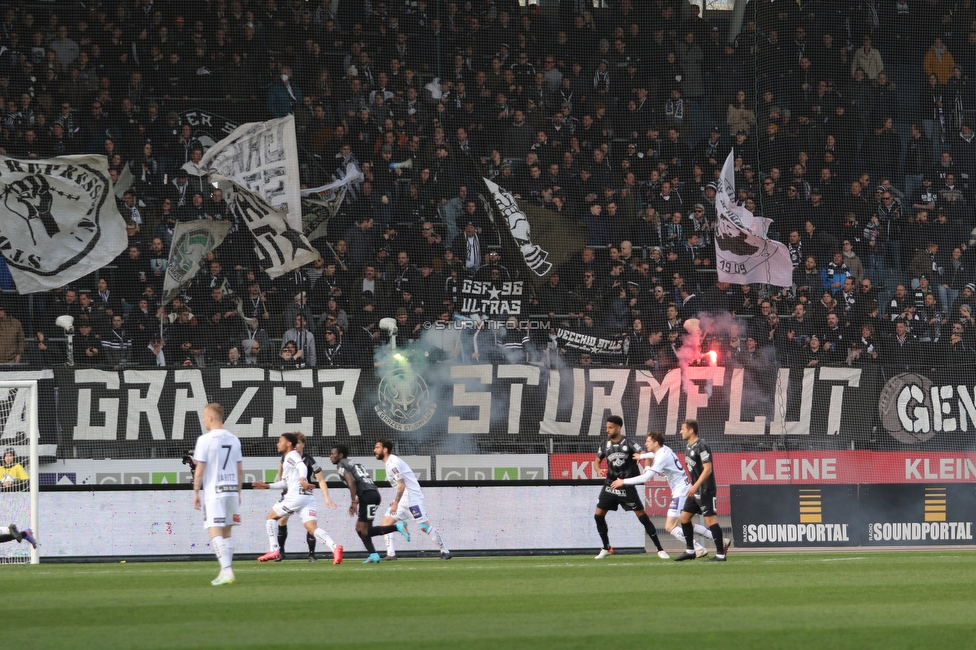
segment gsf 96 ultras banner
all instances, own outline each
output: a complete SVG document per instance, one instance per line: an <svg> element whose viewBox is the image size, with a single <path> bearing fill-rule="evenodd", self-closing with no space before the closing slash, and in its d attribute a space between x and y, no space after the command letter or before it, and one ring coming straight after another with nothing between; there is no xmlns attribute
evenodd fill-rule
<svg viewBox="0 0 976 650"><path fill-rule="evenodd" d="M827 547L861 545L880 546L973 545L973 520L976 516L976 485L969 483L935 484L911 484L819 485L733 485L730 489L733 531L736 544L742 547Z"/></svg>

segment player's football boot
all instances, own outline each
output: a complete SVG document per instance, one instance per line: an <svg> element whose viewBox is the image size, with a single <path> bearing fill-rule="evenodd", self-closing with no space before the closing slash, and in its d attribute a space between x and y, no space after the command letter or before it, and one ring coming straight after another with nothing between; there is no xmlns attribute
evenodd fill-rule
<svg viewBox="0 0 976 650"><path fill-rule="evenodd" d="M256 559L260 562L266 562L278 559L281 555L279 550L272 550Z"/></svg>
<svg viewBox="0 0 976 650"><path fill-rule="evenodd" d="M211 583L214 586L218 586L227 584L231 584L235 582L235 575L231 569L222 570L218 575Z"/></svg>
<svg viewBox="0 0 976 650"><path fill-rule="evenodd" d="M603 559L609 556L614 554L614 550L611 546L609 549L601 549L599 553L595 557L594 559Z"/></svg>
<svg viewBox="0 0 976 650"><path fill-rule="evenodd" d="M396 561L398 560L398 556L394 555L387 555L382 559L385 561Z"/></svg>
<svg viewBox="0 0 976 650"><path fill-rule="evenodd" d="M396 525L397 530L402 534L407 542L409 542L411 538L409 533L407 529L407 526L405 522L397 522Z"/></svg>
<svg viewBox="0 0 976 650"><path fill-rule="evenodd" d="M674 559L677 561L681 561L692 560L696 559L696 553L693 551L686 551Z"/></svg>
<svg viewBox="0 0 976 650"><path fill-rule="evenodd" d="M443 560L448 560L452 559L452 554L448 551L444 551L440 553L440 559Z"/></svg>
<svg viewBox="0 0 976 650"><path fill-rule="evenodd" d="M726 557L722 556L723 557L715 556L710 558L706 561L711 562L725 562L727 561Z"/></svg>
<svg viewBox="0 0 976 650"><path fill-rule="evenodd" d="M657 552L658 557L661 559L665 560L670 559L669 555L666 551L662 550Z"/></svg>
<svg viewBox="0 0 976 650"><path fill-rule="evenodd" d="M308 556L308 561L313 563L318 562L317 556L314 552L310 552Z"/></svg>
<svg viewBox="0 0 976 650"><path fill-rule="evenodd" d="M30 529L26 529L20 533L23 539L29 542L33 548L37 548L37 542Z"/></svg>
<svg viewBox="0 0 976 650"><path fill-rule="evenodd" d="M371 553L363 563L363 564L380 563L380 557L378 553Z"/></svg>
<svg viewBox="0 0 976 650"><path fill-rule="evenodd" d="M700 546L695 549L696 559L704 558L708 555L708 551L704 546Z"/></svg>
<svg viewBox="0 0 976 650"><path fill-rule="evenodd" d="M337 565L342 563L343 559L343 546L337 545L333 553L333 565Z"/></svg>
<svg viewBox="0 0 976 650"><path fill-rule="evenodd" d="M281 562L285 560L285 554L283 551L279 550L279 554L278 555L274 560L276 562Z"/></svg>

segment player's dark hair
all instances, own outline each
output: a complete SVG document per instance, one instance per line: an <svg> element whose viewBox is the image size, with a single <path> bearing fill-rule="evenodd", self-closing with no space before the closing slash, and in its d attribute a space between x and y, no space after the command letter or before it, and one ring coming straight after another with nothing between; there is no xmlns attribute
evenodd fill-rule
<svg viewBox="0 0 976 650"><path fill-rule="evenodd" d="M648 438L650 438L659 444L659 445L664 446L665 440L664 436L661 432L657 431L650 431L647 435Z"/></svg>
<svg viewBox="0 0 976 650"><path fill-rule="evenodd" d="M338 454L344 458L348 458L349 452L347 445L337 444L331 448L338 453Z"/></svg>
<svg viewBox="0 0 976 650"><path fill-rule="evenodd" d="M391 454L394 449L394 443L389 439L381 438L376 441L383 447L387 449Z"/></svg>
<svg viewBox="0 0 976 650"><path fill-rule="evenodd" d="M697 437L699 433L698 423L696 419L687 419L682 423L693 431Z"/></svg>
<svg viewBox="0 0 976 650"><path fill-rule="evenodd" d="M298 438L295 433L288 432L280 435L291 443L293 447L297 447L298 442Z"/></svg>
<svg viewBox="0 0 976 650"><path fill-rule="evenodd" d="M610 415L612 416L607 417L606 422L614 424L618 426L623 426L623 420L620 416L614 415Z"/></svg>

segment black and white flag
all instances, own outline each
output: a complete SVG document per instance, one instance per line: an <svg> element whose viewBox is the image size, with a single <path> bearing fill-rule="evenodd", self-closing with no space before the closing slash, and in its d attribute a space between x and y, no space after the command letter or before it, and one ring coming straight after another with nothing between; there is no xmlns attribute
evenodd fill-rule
<svg viewBox="0 0 976 650"><path fill-rule="evenodd" d="M247 225L255 239L255 251L263 268L272 279L314 261L320 257L303 233L302 215L299 182L297 141L293 116L264 122L243 124L207 151L200 163L201 168L205 168L211 180L224 190L230 208L239 222Z"/></svg>
<svg viewBox="0 0 976 650"><path fill-rule="evenodd" d="M128 242L124 221L117 208L108 171L108 160L103 156L80 155L43 160L26 161L0 156L0 199L6 214L0 221L0 251L21 294L51 290L70 283L108 264L126 248Z"/></svg>

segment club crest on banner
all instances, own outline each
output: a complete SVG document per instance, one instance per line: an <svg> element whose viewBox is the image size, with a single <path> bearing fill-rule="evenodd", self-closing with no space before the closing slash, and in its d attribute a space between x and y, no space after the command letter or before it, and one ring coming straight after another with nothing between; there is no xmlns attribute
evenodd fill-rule
<svg viewBox="0 0 976 650"><path fill-rule="evenodd" d="M184 282L189 274L195 274L199 269L198 260L206 256L206 254L216 246L214 234L207 229L195 229L183 233L174 244L168 264L168 273L180 283Z"/></svg>
<svg viewBox="0 0 976 650"><path fill-rule="evenodd" d="M384 376L377 389L378 404L374 407L378 417L388 426L398 431L414 431L427 424L435 413L437 404L432 401L426 381L418 374L407 368L399 368Z"/></svg>

